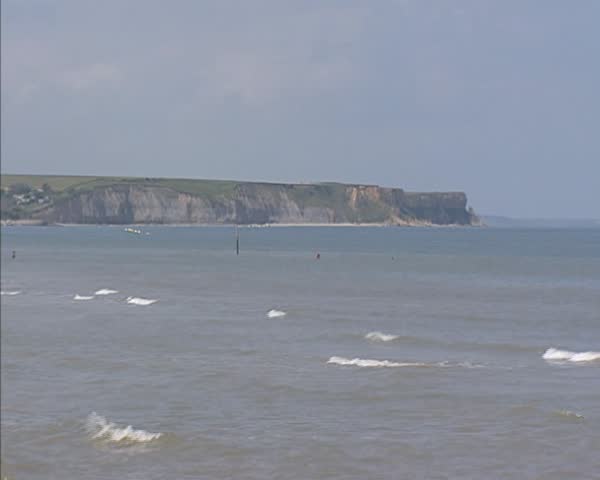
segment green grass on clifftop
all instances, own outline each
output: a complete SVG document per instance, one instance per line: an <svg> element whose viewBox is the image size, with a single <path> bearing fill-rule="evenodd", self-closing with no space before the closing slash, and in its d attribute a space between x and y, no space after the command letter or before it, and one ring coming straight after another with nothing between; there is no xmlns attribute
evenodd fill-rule
<svg viewBox="0 0 600 480"><path fill-rule="evenodd" d="M54 193L59 193L85 191L100 187L134 184L168 188L179 192L207 196L226 195L232 193L238 182L217 180L172 179L166 178L123 177L85 176L65 176L43 175L1 175L1 188L8 189L11 185L20 184L26 184L33 188L41 188L46 183Z"/></svg>

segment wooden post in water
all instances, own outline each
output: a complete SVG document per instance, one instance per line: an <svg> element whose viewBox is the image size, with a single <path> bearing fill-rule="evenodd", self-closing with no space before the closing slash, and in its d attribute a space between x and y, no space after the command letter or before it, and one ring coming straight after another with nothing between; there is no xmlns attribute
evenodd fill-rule
<svg viewBox="0 0 600 480"><path fill-rule="evenodd" d="M240 246L239 239L239 230L237 224L236 226L236 255L239 255L239 250Z"/></svg>

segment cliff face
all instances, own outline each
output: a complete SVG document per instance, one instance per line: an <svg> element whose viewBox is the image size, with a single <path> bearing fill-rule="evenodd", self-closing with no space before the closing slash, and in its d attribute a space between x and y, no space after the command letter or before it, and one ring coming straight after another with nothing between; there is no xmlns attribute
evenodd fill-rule
<svg viewBox="0 0 600 480"><path fill-rule="evenodd" d="M187 193L154 183L138 182L101 186L57 196L48 206L34 212L28 217L52 223L134 224L138 223L175 224L230 224L303 223L384 223L402 225L470 225L477 223L477 218L466 209L467 199L465 193L409 193L402 190L369 186L331 184L301 185L246 183L237 183L228 193Z"/></svg>

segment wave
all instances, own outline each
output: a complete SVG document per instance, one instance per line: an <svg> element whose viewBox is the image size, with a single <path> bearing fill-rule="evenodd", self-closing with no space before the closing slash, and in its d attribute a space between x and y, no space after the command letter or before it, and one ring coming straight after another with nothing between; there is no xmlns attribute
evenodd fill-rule
<svg viewBox="0 0 600 480"><path fill-rule="evenodd" d="M381 360L363 359L357 358L351 359L335 356L331 356L327 363L345 366L372 367L425 367L430 365L423 363L406 363L394 362L386 360Z"/></svg>
<svg viewBox="0 0 600 480"><path fill-rule="evenodd" d="M160 433L152 433L141 429L137 430L130 425L126 427L119 427L114 423L108 422L106 418L99 415L94 411L86 418L86 429L93 439L98 439L118 443L144 443L159 439L164 434Z"/></svg>
<svg viewBox="0 0 600 480"><path fill-rule="evenodd" d="M596 351L575 352L553 348L548 348L543 355L542 358L546 360L555 361L584 362L588 362L593 361L600 360L600 352Z"/></svg>
<svg viewBox="0 0 600 480"><path fill-rule="evenodd" d="M267 317L270 318L279 318L283 317L287 315L287 313L283 311L274 309L272 309L267 312Z"/></svg>
<svg viewBox="0 0 600 480"><path fill-rule="evenodd" d="M478 368L485 368L485 366L481 364L476 364L466 361L464 362L460 362L454 365L451 364L447 362L443 362L438 365L443 366L456 366L466 368L473 368L471 369Z"/></svg>
<svg viewBox="0 0 600 480"><path fill-rule="evenodd" d="M18 295L22 292L20 291L0 291L0 295L5 296L13 296Z"/></svg>
<svg viewBox="0 0 600 480"><path fill-rule="evenodd" d="M93 296L82 296L78 294L76 294L73 298L73 300L90 300L96 298Z"/></svg>
<svg viewBox="0 0 600 480"><path fill-rule="evenodd" d="M151 305L157 302L159 300L155 299L148 299L137 297L127 297L126 301L129 304L142 306L146 306Z"/></svg>
<svg viewBox="0 0 600 480"><path fill-rule="evenodd" d="M371 367L428 367L449 368L456 367L473 369L471 368L485 368L485 366L481 364L475 364L468 362L461 362L457 363L447 361L431 363L417 362L397 362L386 360L363 359L359 358L348 359L348 358L336 356L331 356L327 362L328 364L332 364L346 366Z"/></svg>
<svg viewBox="0 0 600 480"><path fill-rule="evenodd" d="M394 335L385 333L378 331L373 331L364 336L365 339L373 341L395 342L413 345L434 346L441 346L445 348L458 349L462 351L467 350L492 350L508 352L539 352L541 345L530 345L503 343L484 343L472 341L458 340L445 340L445 339L413 335Z"/></svg>
<svg viewBox="0 0 600 480"><path fill-rule="evenodd" d="M109 295L119 293L118 291L109 289L101 289L97 291L96 290L95 295Z"/></svg>
<svg viewBox="0 0 600 480"><path fill-rule="evenodd" d="M564 417L576 420L584 420L585 418L584 416L578 413L568 410L566 410L562 409L564 410L559 410L555 412L558 416Z"/></svg>
<svg viewBox="0 0 600 480"><path fill-rule="evenodd" d="M387 342L395 340L399 338L399 336L397 335L386 334L378 331L373 331L375 332L370 332L365 335L365 338L372 341L380 341Z"/></svg>

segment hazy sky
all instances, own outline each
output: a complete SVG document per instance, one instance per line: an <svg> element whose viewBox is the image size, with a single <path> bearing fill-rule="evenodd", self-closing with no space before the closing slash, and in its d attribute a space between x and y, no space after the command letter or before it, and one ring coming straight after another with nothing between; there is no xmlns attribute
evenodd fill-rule
<svg viewBox="0 0 600 480"><path fill-rule="evenodd" d="M410 190L465 190L477 212L519 216L554 217L600 217L600 1L480 0L261 1L143 0L2 0L2 172L156 176L278 181L337 181L397 186Z"/></svg>

